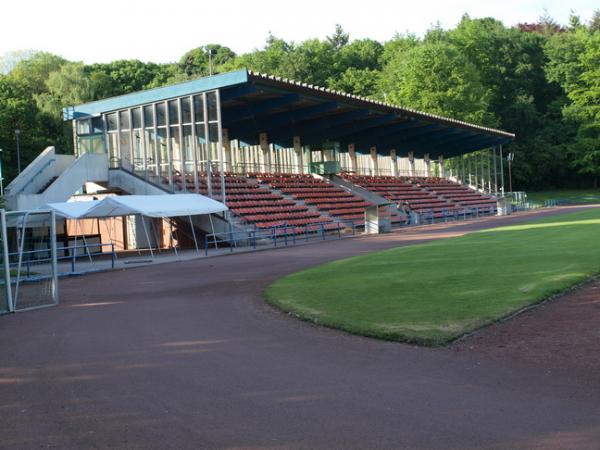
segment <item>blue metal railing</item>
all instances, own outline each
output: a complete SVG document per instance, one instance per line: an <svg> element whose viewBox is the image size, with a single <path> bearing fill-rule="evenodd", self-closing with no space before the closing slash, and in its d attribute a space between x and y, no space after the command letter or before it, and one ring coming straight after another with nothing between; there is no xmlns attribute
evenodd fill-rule
<svg viewBox="0 0 600 450"><path fill-rule="evenodd" d="M352 235L356 235L356 225L351 221L336 221L332 222L313 223L299 226L297 225L282 225L282 226L244 231L232 231L217 233L206 234L204 240L205 255L208 256L211 245L217 251L219 244L228 246L231 254L241 243L245 247L250 247L255 250L258 246L258 243L262 240L269 242L274 247L295 245L300 242L308 242L312 238L316 238L322 240L326 240L328 235L332 235L342 239L342 229L352 229Z"/></svg>
<svg viewBox="0 0 600 450"><path fill-rule="evenodd" d="M467 220L467 218L478 218L481 216L488 216L496 214L496 207L492 205L488 206L471 208L467 207L460 209L443 209L440 214L431 209L416 213L418 217L416 223L412 221L408 221L406 225L425 224L434 224L437 219L446 223L450 220L458 221L460 217L463 220Z"/></svg>
<svg viewBox="0 0 600 450"><path fill-rule="evenodd" d="M92 244L74 245L61 247L57 247L57 253L68 251L69 254L65 256L57 256L57 262L64 261L70 261L71 271L59 275L78 273L76 269L77 258L84 258L89 259L95 256L104 256L109 252L90 252L90 248L97 249L101 249L106 247L110 247L110 265L111 269L115 269L116 253L113 242L104 244L98 243ZM38 258L32 256L38 254L49 254L51 249L41 249L25 251L22 252L23 258L20 266L25 268L25 280L37 279L44 278L44 275L40 276L36 274L32 274L31 268L46 263L52 263L51 256ZM10 262L11 257L18 258L20 252L12 252L8 254ZM19 261L9 263L9 267L19 267ZM83 254L77 254L79 249L84 249Z"/></svg>

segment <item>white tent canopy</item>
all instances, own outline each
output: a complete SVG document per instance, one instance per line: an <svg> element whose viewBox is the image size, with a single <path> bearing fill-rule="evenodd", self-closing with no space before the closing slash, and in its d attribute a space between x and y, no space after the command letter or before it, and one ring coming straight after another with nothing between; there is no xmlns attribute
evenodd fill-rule
<svg viewBox="0 0 600 450"><path fill-rule="evenodd" d="M228 210L227 205L198 194L174 194L172 195L138 195L112 196L99 200L76 202L49 203L44 207L54 210L57 215L69 219L99 218L134 215L141 215L154 218L202 215L216 213Z"/></svg>
<svg viewBox="0 0 600 450"><path fill-rule="evenodd" d="M42 209L50 209L55 211L56 216L68 219L78 219L85 215L92 208L101 202L97 200L91 200L93 201L70 202L50 203L44 206Z"/></svg>

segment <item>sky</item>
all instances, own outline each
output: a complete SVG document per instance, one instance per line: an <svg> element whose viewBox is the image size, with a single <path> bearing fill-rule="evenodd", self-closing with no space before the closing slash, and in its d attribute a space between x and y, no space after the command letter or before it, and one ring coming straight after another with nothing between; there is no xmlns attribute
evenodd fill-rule
<svg viewBox="0 0 600 450"><path fill-rule="evenodd" d="M433 24L438 22L445 28L454 27L465 12L474 18L490 16L501 20L508 26L523 22L534 22L546 12L560 23L567 23L571 10L587 21L600 6L597 1L581 0L505 0L501 1L477 0L297 0L291 1L277 0L102 0L5 0L0 5L0 55L21 50L42 50L60 55L70 60L88 63L105 62L121 59L137 59L156 62L175 62L188 50L210 43L216 43L227 46L237 53L242 53L263 47L269 32L288 41L299 42L309 38L323 38L332 33L336 24L341 24L352 39L369 38L384 41L393 37L396 32L409 32L421 35Z"/></svg>

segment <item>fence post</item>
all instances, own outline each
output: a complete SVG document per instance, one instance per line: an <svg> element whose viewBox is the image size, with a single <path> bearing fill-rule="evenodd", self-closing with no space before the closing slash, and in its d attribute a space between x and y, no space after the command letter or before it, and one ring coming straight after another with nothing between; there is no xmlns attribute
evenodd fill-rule
<svg viewBox="0 0 600 450"><path fill-rule="evenodd" d="M50 213L50 247L52 262L52 280L53 284L52 295L54 303L58 304L59 300L58 281L58 268L57 257L56 234L56 219L54 209Z"/></svg>
<svg viewBox="0 0 600 450"><path fill-rule="evenodd" d="M7 238L6 213L4 209L0 209L0 220L2 243L3 261L4 271L5 291L7 306L9 312L14 312L14 307L12 299L12 289L11 284L10 265L8 249Z"/></svg>
<svg viewBox="0 0 600 450"><path fill-rule="evenodd" d="M205 235L205 255L207 258L208 254L208 235Z"/></svg>
<svg viewBox="0 0 600 450"><path fill-rule="evenodd" d="M111 268L114 269L115 265L115 253L114 244L115 243L111 242Z"/></svg>
<svg viewBox="0 0 600 450"><path fill-rule="evenodd" d="M73 247L71 247L71 259L72 273L76 272L75 271L75 255L76 249L73 245Z"/></svg>
<svg viewBox="0 0 600 450"><path fill-rule="evenodd" d="M322 224L320 224L321 230L322 240L325 240L325 234L324 225Z"/></svg>

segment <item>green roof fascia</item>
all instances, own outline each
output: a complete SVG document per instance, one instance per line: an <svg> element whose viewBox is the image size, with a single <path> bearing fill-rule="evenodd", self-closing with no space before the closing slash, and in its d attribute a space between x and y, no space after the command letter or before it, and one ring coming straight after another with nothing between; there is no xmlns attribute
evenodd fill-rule
<svg viewBox="0 0 600 450"><path fill-rule="evenodd" d="M75 106L68 107L63 109L63 120L69 120L97 115L107 112L178 97L247 83L249 79L247 69L243 69L235 71L224 73L172 85L132 93L108 98Z"/></svg>

